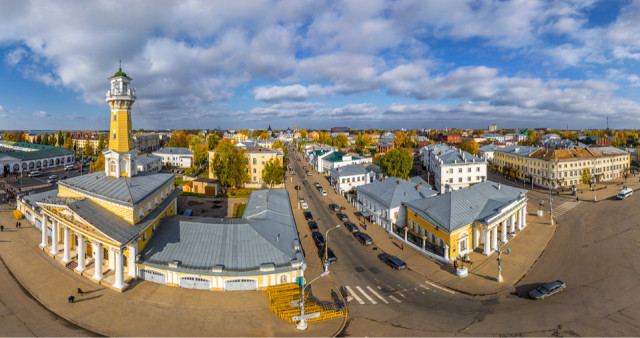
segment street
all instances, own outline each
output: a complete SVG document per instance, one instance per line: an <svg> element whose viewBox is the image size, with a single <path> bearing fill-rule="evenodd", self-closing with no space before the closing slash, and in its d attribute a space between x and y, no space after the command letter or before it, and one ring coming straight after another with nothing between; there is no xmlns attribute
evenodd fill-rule
<svg viewBox="0 0 640 338"><path fill-rule="evenodd" d="M380 252L375 245L376 241L396 241L391 237L373 238L374 246L362 246L343 226L329 233L329 246L337 256L338 262L329 268L341 289L355 298L349 304L350 322L343 335L372 335L389 336L412 335L554 335L637 335L638 329L640 292L635 285L640 265L636 248L640 235L634 218L638 216L637 205L640 193L621 201L610 199L595 203L582 201L563 212L554 214L559 225L555 235L542 255L527 274L510 292L491 296L473 297L453 292L423 278L409 269L401 271L392 270L376 257ZM326 178L312 171L312 175L308 177L302 167L310 165L302 158L298 162L294 156L290 156L296 174L292 180L287 173L287 186L290 194L296 194L295 185L303 187L299 194L304 197L323 235L330 228L342 223L328 207L331 202L354 211L343 197L338 195L331 189ZM568 285L565 291L541 301L529 300L527 295L530 290L542 284L559 278ZM306 223L298 225L307 260L319 259ZM541 191L531 191L530 200L548 200L548 195ZM353 212L342 211L365 233ZM313 185L317 180L329 194L325 198ZM559 205L573 200L553 199ZM439 264L434 261L425 257L425 264ZM303 212L293 205L294 213Z"/></svg>

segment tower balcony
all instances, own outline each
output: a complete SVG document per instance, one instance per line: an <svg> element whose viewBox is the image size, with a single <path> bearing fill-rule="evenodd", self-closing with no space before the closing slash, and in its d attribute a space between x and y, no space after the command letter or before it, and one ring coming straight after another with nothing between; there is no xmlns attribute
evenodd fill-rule
<svg viewBox="0 0 640 338"><path fill-rule="evenodd" d="M135 99L135 89L129 88L122 90L117 89L111 90L107 90L106 93L106 97L108 98L120 96L124 96L129 97Z"/></svg>

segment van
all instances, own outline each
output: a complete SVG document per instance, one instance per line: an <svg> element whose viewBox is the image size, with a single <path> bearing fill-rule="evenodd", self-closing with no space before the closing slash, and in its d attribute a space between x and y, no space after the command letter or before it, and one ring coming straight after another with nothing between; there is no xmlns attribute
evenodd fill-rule
<svg viewBox="0 0 640 338"><path fill-rule="evenodd" d="M27 175L30 177L38 177L40 174L40 172L38 171L32 171Z"/></svg>
<svg viewBox="0 0 640 338"><path fill-rule="evenodd" d="M69 171L74 169L74 165L70 164L71 165L67 165L64 167L65 171Z"/></svg>
<svg viewBox="0 0 640 338"><path fill-rule="evenodd" d="M618 199L624 199L632 195L633 194L633 190L630 188L626 188L622 190L621 190L617 196Z"/></svg>

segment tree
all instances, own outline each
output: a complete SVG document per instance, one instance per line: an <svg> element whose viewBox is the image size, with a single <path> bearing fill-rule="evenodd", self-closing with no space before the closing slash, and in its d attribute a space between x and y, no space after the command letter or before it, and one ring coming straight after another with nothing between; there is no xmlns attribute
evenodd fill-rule
<svg viewBox="0 0 640 338"><path fill-rule="evenodd" d="M479 150L479 146L477 142L473 139L469 139L464 141L459 144L459 148L471 154L476 155L477 155Z"/></svg>
<svg viewBox="0 0 640 338"><path fill-rule="evenodd" d="M42 144L42 138L41 134L38 134L36 138L36 143L38 144Z"/></svg>
<svg viewBox="0 0 640 338"><path fill-rule="evenodd" d="M321 143L325 144L332 145L331 138L330 134L326 132L322 131L321 130L318 134L318 142Z"/></svg>
<svg viewBox="0 0 640 338"><path fill-rule="evenodd" d="M537 141L537 136L535 131L530 129L529 131L528 129L527 142L529 146L530 146L534 145Z"/></svg>
<svg viewBox="0 0 640 338"><path fill-rule="evenodd" d="M105 139L103 134L102 133L99 137L99 141L97 147L97 152L100 153L106 148L106 144Z"/></svg>
<svg viewBox="0 0 640 338"><path fill-rule="evenodd" d="M407 146L410 141L409 137L403 132L401 131L396 131L395 133L394 142L395 148L401 148Z"/></svg>
<svg viewBox="0 0 640 338"><path fill-rule="evenodd" d="M212 134L208 136L207 141L208 149L211 150L215 149L218 144L218 138L216 134Z"/></svg>
<svg viewBox="0 0 640 338"><path fill-rule="evenodd" d="M198 142L194 147L192 150L194 155L194 162L198 164L203 163L206 159L208 155L208 145L204 143L200 142Z"/></svg>
<svg viewBox="0 0 640 338"><path fill-rule="evenodd" d="M261 140L266 140L270 139L270 136L268 132L267 131L263 131L259 134L258 139Z"/></svg>
<svg viewBox="0 0 640 338"><path fill-rule="evenodd" d="M589 184L591 190L592 181L592 178L589 172L589 170L588 168L584 168L582 171L581 176L581 183L584 184Z"/></svg>
<svg viewBox="0 0 640 338"><path fill-rule="evenodd" d="M247 170L247 163L243 149L236 147L230 142L225 141L218 144L213 159L210 164L210 168L217 177L221 185L228 187L233 186L237 188L241 187L244 183L249 182L249 176Z"/></svg>
<svg viewBox="0 0 640 338"><path fill-rule="evenodd" d="M285 159L288 155L288 148L279 140L277 141L276 141L272 144L272 148L277 149L281 149L282 153L283 152Z"/></svg>
<svg viewBox="0 0 640 338"><path fill-rule="evenodd" d="M347 148L349 145L349 141L347 136L343 134L338 134L335 139L334 141L334 145L339 147L340 148Z"/></svg>
<svg viewBox="0 0 640 338"><path fill-rule="evenodd" d="M65 137L64 148L65 148L69 150L73 151L74 149L73 139L71 137L67 137L66 139ZM38 138L40 137L38 134Z"/></svg>
<svg viewBox="0 0 640 338"><path fill-rule="evenodd" d="M93 172L104 171L105 167L105 162L104 155L102 154L100 154L95 162L90 165L90 171Z"/></svg>
<svg viewBox="0 0 640 338"><path fill-rule="evenodd" d="M308 134L307 130L303 129L301 131L300 129L301 138L307 138Z"/></svg>
<svg viewBox="0 0 640 338"><path fill-rule="evenodd" d="M84 149L84 153L87 157L88 156L94 155L94 150L93 146L91 142L87 142L85 145Z"/></svg>
<svg viewBox="0 0 640 338"><path fill-rule="evenodd" d="M58 131L57 140L57 144L60 148L61 147L64 145L64 137L61 131L61 130Z"/></svg>
<svg viewBox="0 0 640 338"><path fill-rule="evenodd" d="M356 138L355 145L356 143L356 151L361 152L372 143L372 138L369 134L360 133Z"/></svg>
<svg viewBox="0 0 640 338"><path fill-rule="evenodd" d="M273 158L265 164L264 170L262 176L263 182L267 184L272 187L274 185L283 183L284 177L284 168L281 162L277 158Z"/></svg>
<svg viewBox="0 0 640 338"><path fill-rule="evenodd" d="M409 150L404 148L394 148L382 156L380 162L380 169L384 175L396 177L406 179L408 175L411 170L413 162L413 156Z"/></svg>
<svg viewBox="0 0 640 338"><path fill-rule="evenodd" d="M49 143L49 134L47 133L46 132L43 136L42 140L42 144L44 145L48 145Z"/></svg>
<svg viewBox="0 0 640 338"><path fill-rule="evenodd" d="M168 146L171 147L187 148L189 144L186 131L182 130L178 131L174 131L172 134L171 138L170 138Z"/></svg>

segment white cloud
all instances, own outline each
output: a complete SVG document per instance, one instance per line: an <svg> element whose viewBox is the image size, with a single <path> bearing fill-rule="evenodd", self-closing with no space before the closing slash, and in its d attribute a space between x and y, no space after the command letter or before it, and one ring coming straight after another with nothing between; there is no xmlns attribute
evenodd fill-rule
<svg viewBox="0 0 640 338"><path fill-rule="evenodd" d="M52 117L52 115L44 111L37 111L33 113L33 116L37 117L46 118Z"/></svg>
<svg viewBox="0 0 640 338"><path fill-rule="evenodd" d="M298 84L287 86L279 86L259 87L255 89L255 99L260 101L277 102L288 100L293 101L302 101L314 97L325 97L331 95L335 88L327 87L323 87L319 85L311 85L306 87Z"/></svg>
<svg viewBox="0 0 640 338"><path fill-rule="evenodd" d="M5 56L5 62L10 66L14 66L19 63L26 54L27 53L25 49L20 47L12 50Z"/></svg>

